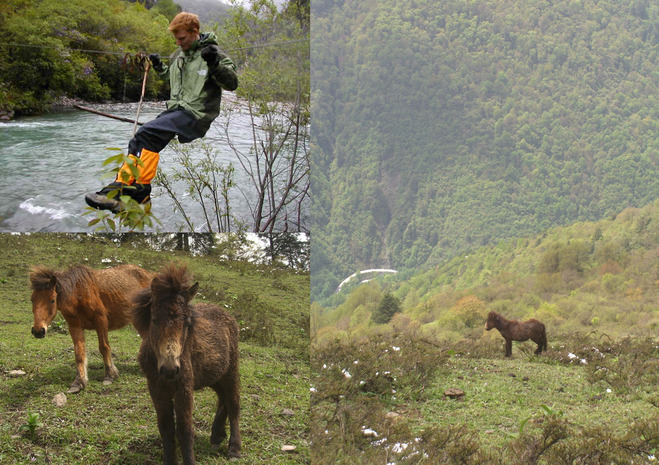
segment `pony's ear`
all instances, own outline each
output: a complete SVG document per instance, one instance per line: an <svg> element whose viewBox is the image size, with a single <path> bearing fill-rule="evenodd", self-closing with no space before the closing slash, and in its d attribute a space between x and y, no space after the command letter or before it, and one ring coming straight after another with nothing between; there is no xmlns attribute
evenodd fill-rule
<svg viewBox="0 0 659 465"><path fill-rule="evenodd" d="M190 301L196 294L198 290L199 283L197 282L196 282L188 289L187 294L187 300Z"/></svg>
<svg viewBox="0 0 659 465"><path fill-rule="evenodd" d="M142 337L146 334L149 328L151 320L151 311L152 295L150 287L147 287L135 294L133 298L133 306L131 312L132 320L133 324Z"/></svg>

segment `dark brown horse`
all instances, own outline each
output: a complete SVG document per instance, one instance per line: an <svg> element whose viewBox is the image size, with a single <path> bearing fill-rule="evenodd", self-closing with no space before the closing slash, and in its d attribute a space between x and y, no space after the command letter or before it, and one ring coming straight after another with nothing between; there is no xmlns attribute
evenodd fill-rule
<svg viewBox="0 0 659 465"><path fill-rule="evenodd" d="M196 463L194 458L193 391L205 387L210 387L218 394L218 405L212 428L210 442L215 449L226 436L225 423L228 415L230 428L228 451L229 457L240 457L241 443L239 423L240 397L239 393L238 346L238 327L234 318L218 306L207 303L190 304L198 288L198 283L192 284L192 277L184 266L168 265L159 275L155 276L151 285L137 294L133 311L133 323L143 338L138 358L142 370L146 376L149 390L156 412L158 426L163 444L165 464L176 464L175 431L181 448L184 464L188 465ZM173 420L176 412L176 426Z"/></svg>
<svg viewBox="0 0 659 465"><path fill-rule="evenodd" d="M105 365L105 377L104 384L110 384L119 374L112 360L107 331L118 329L131 322L132 295L150 283L152 274L134 265L122 265L111 269L95 270L82 265L73 267L66 271L57 271L44 266L33 267L29 275L32 292L31 298L34 317L34 324L31 331L36 338L45 338L48 326L59 311L67 322L74 347L77 370L77 375L67 393L77 393L88 384L86 351L84 330L95 330L98 336L99 346Z"/></svg>
<svg viewBox="0 0 659 465"><path fill-rule="evenodd" d="M488 315L487 323L485 328L487 331L496 328L505 339L505 356L509 358L512 354L512 341L525 341L529 339L539 345L534 354L540 354L543 350L547 351L547 341L545 325L536 319L530 319L524 322L520 322L515 320L509 320L492 310Z"/></svg>

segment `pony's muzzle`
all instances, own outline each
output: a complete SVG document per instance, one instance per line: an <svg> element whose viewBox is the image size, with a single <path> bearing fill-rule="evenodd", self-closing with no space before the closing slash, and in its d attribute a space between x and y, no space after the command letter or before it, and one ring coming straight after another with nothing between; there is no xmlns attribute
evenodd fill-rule
<svg viewBox="0 0 659 465"><path fill-rule="evenodd" d="M46 329L47 328L43 327L38 330L35 330L34 326L33 328L32 326L31 331L32 335L36 338L38 338L40 339L45 337L46 333Z"/></svg>
<svg viewBox="0 0 659 465"><path fill-rule="evenodd" d="M159 371L160 376L167 379L177 379L180 374L180 363L176 362L172 364L164 364L160 366Z"/></svg>
<svg viewBox="0 0 659 465"><path fill-rule="evenodd" d="M181 369L180 358L182 350L181 344L176 341L163 341L159 348L158 359L158 371L160 376L170 380L179 377Z"/></svg>

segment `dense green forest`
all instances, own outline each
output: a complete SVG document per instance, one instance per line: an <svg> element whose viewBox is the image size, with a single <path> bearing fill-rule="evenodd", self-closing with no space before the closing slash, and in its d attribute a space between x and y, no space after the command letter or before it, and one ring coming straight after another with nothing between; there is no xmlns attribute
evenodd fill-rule
<svg viewBox="0 0 659 465"><path fill-rule="evenodd" d="M659 197L659 66L659 6L648 0L627 2L583 0L469 0L435 1L317 0L312 4L312 135L314 139L312 177L313 200L312 299L325 303L341 280L360 268L389 267L401 270L431 268L487 244L537 233L553 226L603 218L630 206L642 207Z"/></svg>
<svg viewBox="0 0 659 465"><path fill-rule="evenodd" d="M458 341L462 339L501 339L495 330L486 334L484 327L487 314L493 310L515 319L538 318L546 324L551 338L564 334L597 332L614 339L631 334L638 336L656 335L659 321L659 201L642 208L630 208L597 222L580 222L572 225L553 228L536 236L505 240L495 245L485 246L467 256L459 256L423 273L405 273L353 287L344 303L333 309L321 307L316 301L312 305L312 338L318 342L345 339L354 341L368 335L411 331L432 341ZM390 295L399 301L399 312L382 324L378 312Z"/></svg>
<svg viewBox="0 0 659 465"><path fill-rule="evenodd" d="M180 9L169 0L160 2L148 11L142 4L118 0L51 0L43 2L32 0L9 0L0 5L0 111L19 115L41 112L62 97L77 98L92 101L140 99L142 72L124 61L127 53L134 56L137 52L158 53L166 56L174 51L175 44L167 28L169 21ZM147 96L155 97L164 84L160 79L149 79Z"/></svg>

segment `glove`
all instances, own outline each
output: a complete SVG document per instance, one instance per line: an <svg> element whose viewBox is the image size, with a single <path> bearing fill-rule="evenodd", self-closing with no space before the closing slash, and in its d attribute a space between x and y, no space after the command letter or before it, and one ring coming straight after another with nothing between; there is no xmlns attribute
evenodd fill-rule
<svg viewBox="0 0 659 465"><path fill-rule="evenodd" d="M220 50L218 46L214 45L208 45L201 50L201 57L206 61L209 66L216 65L219 60L219 56Z"/></svg>
<svg viewBox="0 0 659 465"><path fill-rule="evenodd" d="M154 68L158 68L162 66L162 63L160 55L156 53L153 53L149 55L149 59L151 62Z"/></svg>

